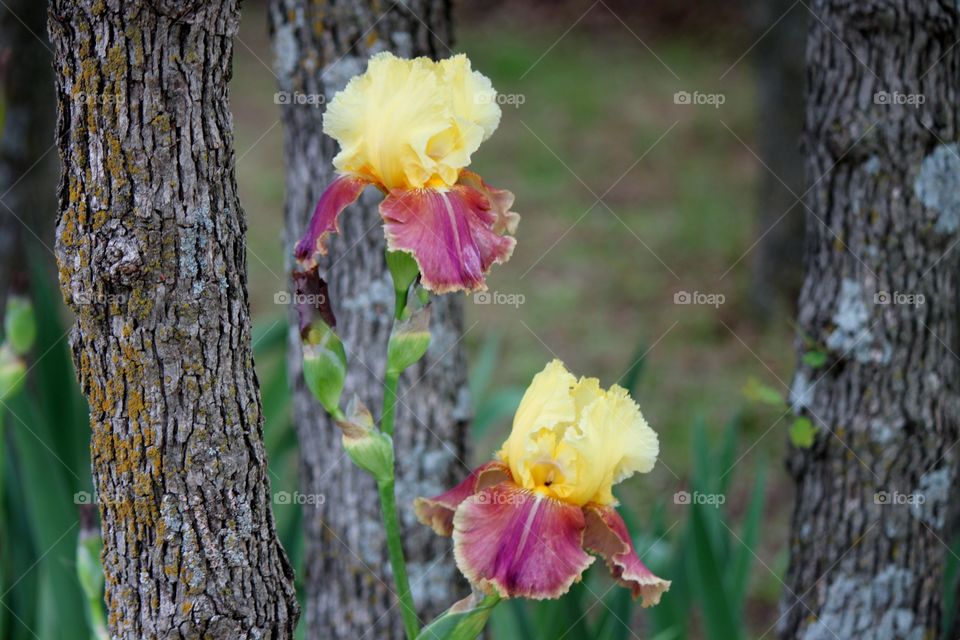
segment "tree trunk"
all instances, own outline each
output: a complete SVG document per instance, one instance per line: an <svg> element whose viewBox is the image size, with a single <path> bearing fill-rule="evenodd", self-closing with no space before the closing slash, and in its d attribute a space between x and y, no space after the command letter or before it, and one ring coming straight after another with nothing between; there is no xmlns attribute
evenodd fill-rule
<svg viewBox="0 0 960 640"><path fill-rule="evenodd" d="M788 464L797 484L790 562L779 625L781 638L937 638L939 631L947 506L957 482L959 352L957 309L960 211L960 156L957 152L960 50L955 44L960 25L956 2L817 0L808 43L807 116L805 138L808 172L806 271L799 312L798 352L816 348L829 354L827 364L817 369L801 361L790 396L798 413L811 419L820 430L811 449L792 449Z"/></svg>
<svg viewBox="0 0 960 640"><path fill-rule="evenodd" d="M4 313L6 297L13 277L23 279L27 267L25 246L44 254L51 249L55 205L53 184L55 179L56 155L53 151L54 141L55 103L49 46L45 39L46 3L39 0L8 0L0 9L0 82L4 107L3 130L0 136L0 259L0 320Z"/></svg>
<svg viewBox="0 0 960 640"><path fill-rule="evenodd" d="M804 120L803 85L804 63L800 55L811 17L804 7L793 0L753 0L758 43L755 50L759 116L758 125L759 152L767 168L761 172L759 195L759 241L753 261L752 306L758 319L766 321L783 315L776 313L788 307L793 313L803 277L802 266L803 205L796 199L803 193L804 167L800 144Z"/></svg>
<svg viewBox="0 0 960 640"><path fill-rule="evenodd" d="M364 71L368 55L385 49L403 56L450 56L451 9L448 0L415 0L381 9L379 3L358 1L274 0L271 5L271 26L285 132L286 182L286 248L290 256L322 191L333 177L331 161L337 150L335 142L321 134L323 109L313 98L329 99L354 75ZM304 512L306 535L306 613L308 638L402 638L403 629L389 567L374 481L345 458L338 431L302 383L299 332L290 330L289 373L294 389L294 416L302 451L302 484L305 494L323 494L325 502ZM467 426L470 410L461 340L462 316L460 297L450 295L432 300L432 346L426 358L401 377L395 434L398 500L413 593L425 621L468 592L455 569L450 542L415 522L412 499L452 486L465 472ZM341 234L331 238L330 254L320 265L328 282L339 330L347 349L350 369L343 400L357 394L373 410L380 406L387 339L392 325L393 289L384 261L384 239L377 207L380 195L372 188L341 216Z"/></svg>
<svg viewBox="0 0 960 640"><path fill-rule="evenodd" d="M57 138L64 168L60 186L56 244L63 296L76 315L71 342L81 385L90 405L93 468L103 527L103 563L110 628L114 638L291 638L298 615L291 570L275 534L263 441L259 388L252 361L244 244L245 224L237 193L227 84L231 75L232 41L240 20L236 1L134 0L54 0L49 25L55 52L59 114Z"/></svg>

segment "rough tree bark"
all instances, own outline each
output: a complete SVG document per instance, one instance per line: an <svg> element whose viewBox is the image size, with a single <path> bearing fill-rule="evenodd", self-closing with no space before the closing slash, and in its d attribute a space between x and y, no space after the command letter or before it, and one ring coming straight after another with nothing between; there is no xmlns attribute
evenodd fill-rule
<svg viewBox="0 0 960 640"><path fill-rule="evenodd" d="M46 253L52 244L48 230L52 232L55 207L54 190L51 186L55 180L56 154L52 153L54 142L55 107L49 45L45 40L46 3L35 0L10 0L0 6L0 83L4 108L3 132L0 136L0 319L4 313L6 297L14 271L26 271L25 247L29 246Z"/></svg>
<svg viewBox="0 0 960 640"><path fill-rule="evenodd" d="M797 484L788 573L779 626L781 638L937 638L939 633L947 506L957 482L959 352L957 311L960 210L960 149L957 144L960 97L960 48L954 47L960 28L957 3L898 0L817 0L808 43L807 118L805 136L808 184L817 183L807 196L806 276L799 311L799 331L829 354L828 363L817 369L801 362L790 394L796 410L821 428L812 449L792 449L788 464ZM797 339L800 354L811 347L802 336ZM923 105L901 104L922 95Z"/></svg>
<svg viewBox="0 0 960 640"><path fill-rule="evenodd" d="M49 25L55 52L59 114L57 138L64 169L60 185L56 248L63 296L77 316L71 340L80 383L91 407L91 453L103 527L103 562L110 629L114 638L290 638L298 616L291 569L275 535L265 457L258 383L253 367L245 269L245 224L235 182L232 125L227 88L232 66L232 40L240 21L237 1L135 0L54 0Z"/></svg>
<svg viewBox="0 0 960 640"><path fill-rule="evenodd" d="M752 265L751 305L758 320L768 320L778 316L777 311L787 307L793 312L803 278L802 260L803 206L796 198L804 191L804 165L800 145L804 121L803 90L804 61L801 55L810 17L809 12L794 0L754 0L752 8L759 40L755 50L759 118L758 123L759 152L767 169L762 171L760 177L758 226L762 235Z"/></svg>
<svg viewBox="0 0 960 640"><path fill-rule="evenodd" d="M383 6L373 1L274 0L271 5L271 27L280 94L288 98L281 108L285 132L286 184L286 244L288 256L305 228L316 201L333 176L331 162L337 144L322 134L322 105L298 103L311 96L330 98L354 75L364 71L369 54L388 49L402 55L450 56L451 9L449 0L420 0ZM294 389L294 417L302 450L302 487L307 494L323 494L327 500L304 514L306 533L306 618L309 638L402 638L401 614L395 600L374 482L345 458L338 431L302 383L298 333L290 330L289 373ZM432 345L427 357L401 378L396 429L398 502L413 593L420 607L419 615L424 621L469 592L459 581L449 543L415 521L412 499L450 486L465 472L467 423L470 413L463 354L459 343L462 333L461 302L455 295L433 299ZM394 294L384 259L384 240L377 208L379 194L372 188L341 216L341 234L332 238L330 254L320 267L328 282L339 331L347 348L350 367L344 400L357 393L371 409L380 407L386 342L391 328Z"/></svg>

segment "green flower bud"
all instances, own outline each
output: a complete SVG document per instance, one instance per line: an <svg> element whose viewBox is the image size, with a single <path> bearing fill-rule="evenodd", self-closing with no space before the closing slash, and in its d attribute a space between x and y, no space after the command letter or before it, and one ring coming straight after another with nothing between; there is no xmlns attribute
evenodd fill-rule
<svg viewBox="0 0 960 640"><path fill-rule="evenodd" d="M332 416L340 416L339 402L344 386L347 370L347 359L343 344L333 329L322 323L318 323L310 328L303 341L303 372L306 383L313 395Z"/></svg>
<svg viewBox="0 0 960 640"><path fill-rule="evenodd" d="M425 307L415 312L408 318L395 324L388 343L387 366L387 373L397 375L423 357L430 345L429 319L430 315L429 307Z"/></svg>
<svg viewBox="0 0 960 640"><path fill-rule="evenodd" d="M394 476L394 452L392 438L378 430L374 424L372 415L359 398L355 397L351 401L345 418L337 422L343 433L342 441L348 455L357 466L371 474L378 483L390 482Z"/></svg>
<svg viewBox="0 0 960 640"><path fill-rule="evenodd" d="M313 395L334 418L342 416L339 404L347 372L347 358L342 342L334 330L336 323L331 307L326 283L320 276L315 266L305 271L296 270L292 273L297 295L295 306L298 314L303 353L303 372L306 383Z"/></svg>
<svg viewBox="0 0 960 640"><path fill-rule="evenodd" d="M395 317L400 317L406 307L407 297L409 289L419 274L419 266L411 254L404 251L386 251L386 262L393 279L396 296L396 306Z"/></svg>
<svg viewBox="0 0 960 640"><path fill-rule="evenodd" d="M37 329L33 307L29 299L21 295L14 294L8 298L4 325L5 339L16 354L25 355L32 347L36 337Z"/></svg>

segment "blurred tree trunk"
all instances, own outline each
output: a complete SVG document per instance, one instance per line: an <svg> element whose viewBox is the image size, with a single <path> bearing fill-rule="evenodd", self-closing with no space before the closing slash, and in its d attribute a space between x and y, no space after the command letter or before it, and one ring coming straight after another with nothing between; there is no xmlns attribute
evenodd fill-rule
<svg viewBox="0 0 960 640"><path fill-rule="evenodd" d="M286 178L286 244L288 256L304 229L322 191L333 177L331 161L337 150L336 143L322 134L323 105L300 103L313 95L330 99L351 77L363 71L369 54L388 49L402 56L450 56L451 9L449 0L419 0L382 7L374 1L273 0L269 11L285 136ZM374 481L345 458L338 431L302 383L299 333L290 331L289 374L294 390L294 418L301 446L303 492L325 496L325 502L304 512L306 535L306 618L309 638L401 638L403 631L387 558ZM470 412L463 353L459 343L462 333L462 312L459 297L450 295L433 300L431 351L401 378L396 428L398 502L410 572L411 587L424 621L467 593L455 569L450 542L415 522L412 499L452 486L465 472L467 424ZM341 234L331 238L330 255L320 264L328 281L339 330L347 348L350 369L343 401L357 393L372 410L381 406L386 342L392 325L393 289L384 261L384 239L377 207L381 195L372 188L340 217Z"/></svg>
<svg viewBox="0 0 960 640"><path fill-rule="evenodd" d="M800 147L804 117L803 105L804 63L802 55L810 16L804 7L793 0L754 0L752 9L759 41L755 50L759 111L758 132L759 152L766 167L760 176L758 233L762 235L753 260L752 305L759 319L768 319L785 306L794 310L803 277L802 263L803 247L803 205L796 199L804 192L803 158Z"/></svg>
<svg viewBox="0 0 960 640"><path fill-rule="evenodd" d="M51 249L55 198L55 174L56 160L54 136L55 106L50 48L45 38L46 2L39 0L9 0L0 6L0 82L3 105L3 130L0 136L0 264L0 320L4 313L6 297L13 277L22 278L27 268L25 246L29 246L44 254Z"/></svg>
<svg viewBox="0 0 960 640"><path fill-rule="evenodd" d="M232 41L240 20L236 1L132 0L54 0L49 25L54 48L59 114L57 138L64 167L60 185L56 248L63 296L77 316L71 341L81 386L90 404L92 462L103 527L106 598L114 638L291 638L298 615L291 569L275 535L263 442L259 388L252 361L244 244L245 224L235 182L232 125L227 89L232 63Z"/></svg>
<svg viewBox="0 0 960 640"><path fill-rule="evenodd" d="M957 312L960 210L960 157L957 144L960 101L960 49L955 44L960 25L957 3L893 1L817 0L808 43L807 115L805 137L808 184L816 183L807 197L806 276L800 300L798 353L817 348L828 353L827 363L818 369L800 361L791 396L796 410L821 428L811 449L791 449L788 465L797 483L788 573L779 628L781 638L939 638L948 503L957 498L959 347ZM898 104L922 95L923 105Z"/></svg>

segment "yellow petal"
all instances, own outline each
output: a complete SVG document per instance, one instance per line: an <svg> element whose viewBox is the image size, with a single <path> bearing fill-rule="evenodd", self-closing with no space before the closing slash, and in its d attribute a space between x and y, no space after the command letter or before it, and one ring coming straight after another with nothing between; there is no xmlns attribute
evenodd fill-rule
<svg viewBox="0 0 960 640"><path fill-rule="evenodd" d="M522 484L521 478L526 476L530 473L524 463L539 447L534 438L541 431L575 419L576 409L570 390L576 382L576 378L568 372L561 361L553 360L539 373L533 379L525 393L515 414L511 434L500 450L499 457L510 466L516 480Z"/></svg>

